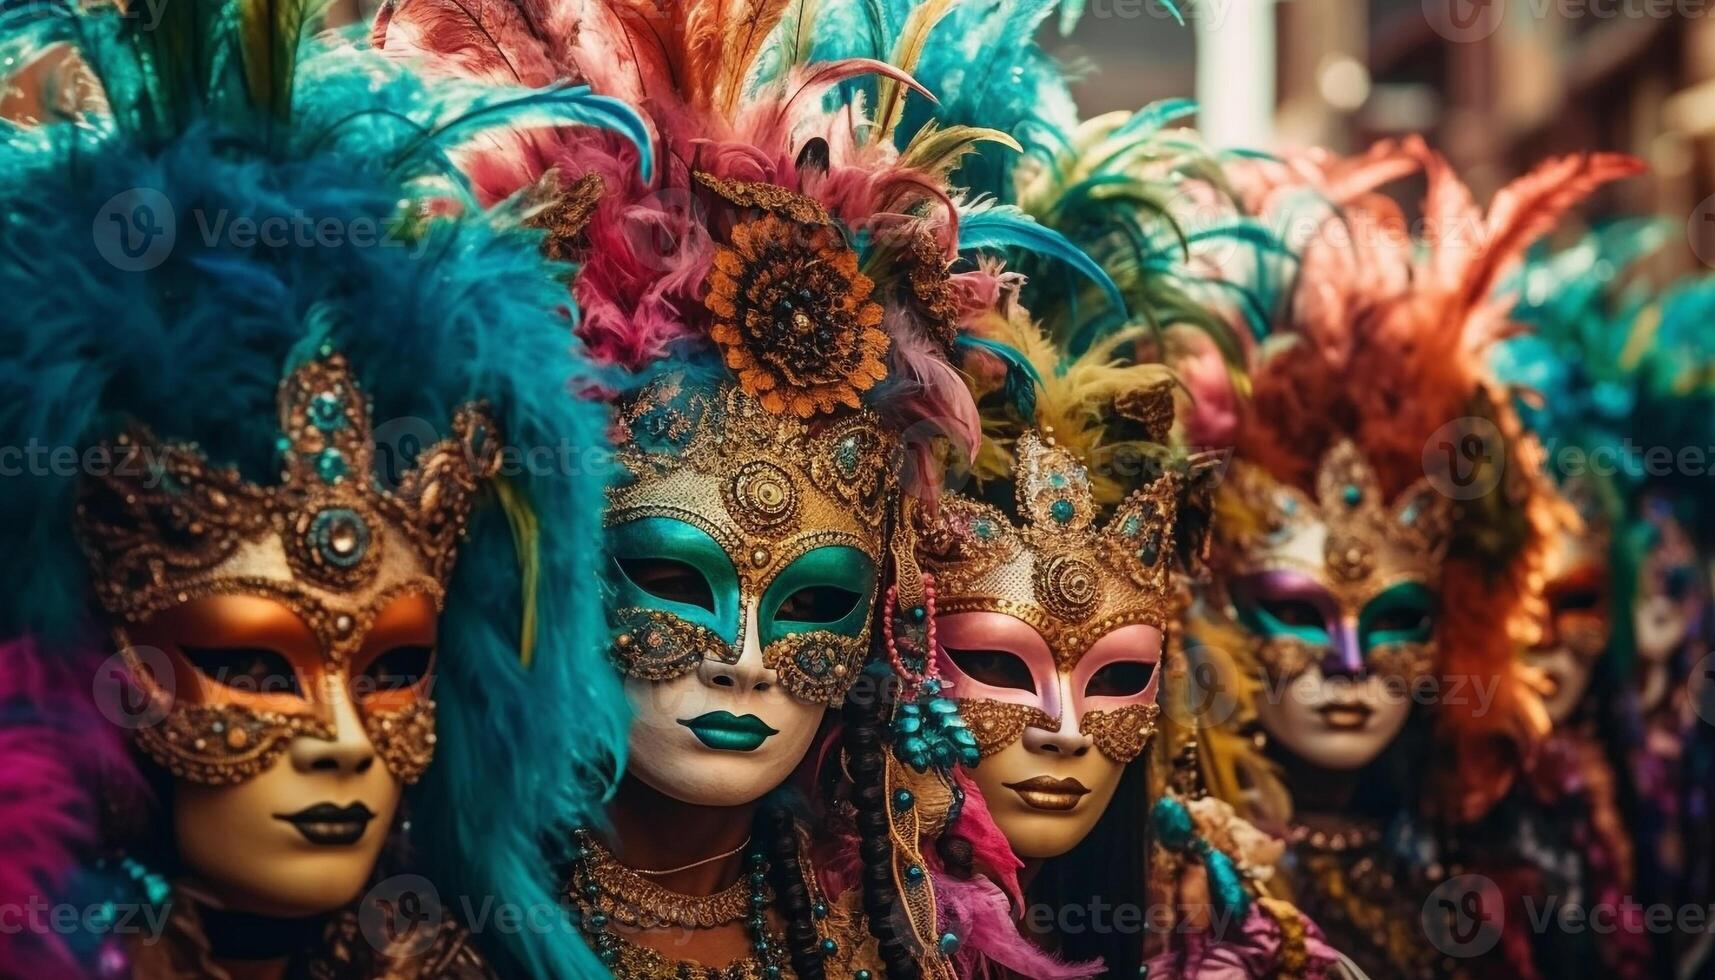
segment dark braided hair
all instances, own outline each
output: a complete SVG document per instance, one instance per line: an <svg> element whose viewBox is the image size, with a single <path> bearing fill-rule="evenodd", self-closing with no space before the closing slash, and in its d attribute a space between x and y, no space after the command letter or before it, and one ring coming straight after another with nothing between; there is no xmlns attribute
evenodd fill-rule
<svg viewBox="0 0 1715 980"><path fill-rule="evenodd" d="M824 959L809 891L800 859L796 817L788 806L772 802L764 806L759 815L759 833L767 845L772 884L786 928L786 943L793 971L800 980L825 980Z"/></svg>
<svg viewBox="0 0 1715 980"><path fill-rule="evenodd" d="M869 932L877 941L888 980L916 980L921 975L913 943L900 934L900 910L893 869L893 848L889 830L888 802L885 786L887 744L883 729L894 699L888 674L867 670L847 699L844 709L844 746L847 772L853 784L852 793L862 869L862 894Z"/></svg>

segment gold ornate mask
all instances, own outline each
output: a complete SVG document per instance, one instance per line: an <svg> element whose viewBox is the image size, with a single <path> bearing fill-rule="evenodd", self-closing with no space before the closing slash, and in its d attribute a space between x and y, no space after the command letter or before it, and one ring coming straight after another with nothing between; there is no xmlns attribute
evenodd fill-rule
<svg viewBox="0 0 1715 980"><path fill-rule="evenodd" d="M745 645L751 609L765 666L777 672L781 684L800 701L841 704L867 654L889 510L896 496L893 463L899 444L872 413L861 410L819 425L768 411L738 388L700 389L666 378L650 385L622 412L619 460L630 479L610 491L606 521L615 568L610 578L614 660L626 675L650 681L669 681L695 670L706 658L736 664Z"/></svg>
<svg viewBox="0 0 1715 980"><path fill-rule="evenodd" d="M1227 508L1252 516L1259 530L1236 536L1227 530L1224 550L1229 554L1227 585L1241 623L1262 639L1258 657L1275 678L1296 677L1319 663L1326 674L1352 676L1373 673L1413 680L1431 672L1435 596L1432 590L1448 540L1452 502L1424 479L1406 489L1391 505L1384 500L1377 476L1352 441L1342 441L1326 452L1316 475L1316 499L1273 479L1258 467L1235 462L1221 493L1229 498Z"/></svg>
<svg viewBox="0 0 1715 980"><path fill-rule="evenodd" d="M1158 680L1152 662L1134 675L1141 681L1113 688L1106 678L1127 659L1125 649L1103 650L1101 640L1128 626L1149 626L1165 635L1172 617L1172 556L1179 478L1170 474L1131 494L1100 528L1086 469L1071 453L1027 431L1016 444L1015 487L1022 526L1015 526L998 508L953 494L942 501L937 523L920 534L919 561L935 578L937 620L948 623L965 613L1000 613L993 630L1016 630L1015 621L1039 637L1029 645L970 637L950 646L979 646L979 654L1009 658L998 670L1016 672L1015 683L986 683L961 668L954 655L941 651L940 664L986 758L1018 740L1029 726L1057 733L1068 717L1077 720L1103 754L1122 764L1136 758L1156 728ZM1061 696L1060 673L1071 677L1070 695Z"/></svg>
<svg viewBox="0 0 1715 980"><path fill-rule="evenodd" d="M209 786L236 783L264 771L299 735L331 739L334 698L351 697L379 754L403 782L418 779L432 755L434 715L427 649L405 663L371 662L381 653L365 643L378 619L411 597L426 597L438 607L479 485L498 471L499 434L482 406L464 406L455 415L452 438L431 446L391 492L378 487L372 475L374 454L368 404L341 355L326 351L287 376L278 390L282 482L266 487L248 483L233 469L214 467L191 445L162 443L137 426L110 448L119 465L85 482L77 510L78 533L92 567L95 595L113 620L120 645L145 695L168 707L161 723L136 731L139 747L176 776ZM284 605L313 634L312 655L283 658L279 670L199 662L176 641L159 656L132 646L132 636L185 635L172 623L201 601L236 595Z"/></svg>

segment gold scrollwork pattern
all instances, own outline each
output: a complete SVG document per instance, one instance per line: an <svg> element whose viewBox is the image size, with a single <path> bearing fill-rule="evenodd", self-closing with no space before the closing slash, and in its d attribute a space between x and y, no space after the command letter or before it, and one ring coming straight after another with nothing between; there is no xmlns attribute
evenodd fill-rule
<svg viewBox="0 0 1715 980"><path fill-rule="evenodd" d="M738 661L738 649L711 630L664 611L627 606L614 611L611 655L616 666L627 676L648 681L670 681L690 673L707 657L728 664Z"/></svg>
<svg viewBox="0 0 1715 980"><path fill-rule="evenodd" d="M436 741L435 726L435 701L424 698L396 711L367 713L364 718L365 729L374 747L390 771L405 784L410 785L418 781L432 760Z"/></svg>
<svg viewBox="0 0 1715 980"><path fill-rule="evenodd" d="M331 740L336 736L330 724L310 716L258 711L237 705L191 705L179 703L159 723L138 728L134 736L139 749L174 776L202 785L221 786L242 782L268 769L294 738L305 736Z"/></svg>
<svg viewBox="0 0 1715 980"><path fill-rule="evenodd" d="M1020 738L1027 727L1038 727L1055 733L1060 730L1059 722L1036 707L1008 702L972 698L958 700L959 710L977 741L980 757L986 758L999 752Z"/></svg>
<svg viewBox="0 0 1715 980"><path fill-rule="evenodd" d="M1110 710L1098 709L1087 712L1082 718L1081 727L1102 754L1121 764L1130 763L1142 753L1157 732L1161 707L1157 704L1138 704Z"/></svg>
<svg viewBox="0 0 1715 980"><path fill-rule="evenodd" d="M1366 654L1371 672L1385 677L1396 678L1412 683L1431 676L1434 670L1434 649L1432 644L1421 642L1402 642L1379 645Z"/></svg>
<svg viewBox="0 0 1715 980"><path fill-rule="evenodd" d="M840 705L860 670L869 645L867 629L859 636L848 636L822 630L795 633L770 643L763 652L764 665L776 671L781 685L797 699L811 703L823 703L836 707Z"/></svg>

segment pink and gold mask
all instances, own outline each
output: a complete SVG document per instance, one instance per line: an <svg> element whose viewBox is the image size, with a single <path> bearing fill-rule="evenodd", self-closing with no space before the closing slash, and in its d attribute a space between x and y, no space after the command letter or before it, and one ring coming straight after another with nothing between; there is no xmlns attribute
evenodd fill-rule
<svg viewBox="0 0 1715 980"><path fill-rule="evenodd" d="M1107 758L1122 765L1138 757L1156 729L1159 657L1172 612L1172 555L1179 480L1170 474L1128 497L1106 524L1099 527L1086 469L1071 453L1028 431L1016 446L1015 481L1021 527L995 507L955 495L942 501L938 523L921 534L919 557L923 568L935 575L940 670L949 694L957 700L986 760L1019 741L1029 728L1052 732L1078 730Z"/></svg>
<svg viewBox="0 0 1715 980"><path fill-rule="evenodd" d="M279 392L282 480L268 487L246 483L235 470L214 467L191 445L162 444L140 428L121 436L113 458L132 461L86 483L77 509L79 534L92 564L96 596L115 623L115 634L143 693L166 708L162 722L136 730L138 747L177 777L211 787L242 782L268 769L296 737L334 739L335 711L342 700L354 705L371 742L392 773L407 784L421 776L433 752L434 705L430 693L436 615L478 487L498 469L498 434L481 406L468 406L456 413L452 438L428 448L394 489L384 491L374 481L369 406L340 354L325 352L284 379Z"/></svg>

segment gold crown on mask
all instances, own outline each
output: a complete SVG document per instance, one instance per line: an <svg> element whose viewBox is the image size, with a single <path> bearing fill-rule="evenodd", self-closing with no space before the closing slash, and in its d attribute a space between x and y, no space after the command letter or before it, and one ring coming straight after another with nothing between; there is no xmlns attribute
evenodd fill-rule
<svg viewBox="0 0 1715 980"><path fill-rule="evenodd" d="M235 468L212 465L194 444L160 442L143 426L133 425L108 447L114 465L82 482L76 513L77 534L91 566L94 592L125 646L124 624L141 623L160 611L209 595L236 594L275 599L294 611L316 633L328 662L342 666L358 648L379 611L400 594L418 590L440 601L480 486L499 469L499 433L484 406L467 404L455 413L451 437L427 448L390 491L378 486L369 405L342 355L326 349L285 377L277 390L281 482L270 487L248 483ZM291 716L178 704L160 725L141 728L136 734L143 749L176 774L212 784L234 782L266 769L291 733L332 737L330 717ZM373 720L371 737L390 767L408 782L423 770L432 746L432 701L408 716ZM127 645L132 671L151 696L171 700Z"/></svg>
<svg viewBox="0 0 1715 980"><path fill-rule="evenodd" d="M1088 470L1072 453L1032 430L1019 437L1015 449L1014 484L1021 525L1015 526L999 508L952 493L942 500L938 522L921 532L920 552L925 568L935 575L940 614L998 610L1022 620L1041 633L1062 665L1075 663L1095 640L1120 627L1140 623L1166 630L1172 618L1174 526L1177 518L1179 476L1169 471L1147 486L1133 491L1105 523L1098 525L1099 509L1092 495Z"/></svg>
<svg viewBox="0 0 1715 980"><path fill-rule="evenodd" d="M618 461L632 478L608 490L607 525L656 516L679 520L705 531L732 559L740 582L741 602L756 598L782 569L813 548L837 544L851 545L880 561L897 480L893 464L901 443L874 412L862 408L816 424L770 410L736 386L700 387L670 376L648 384L621 412ZM734 663L744 647L743 624L734 643L659 610L616 610L614 657L625 674L647 680L667 681L693 670L704 658ZM771 643L764 653L765 665L780 672L783 685L804 700L838 703L856 678L868 646L868 627L860 637L839 637L817 630Z"/></svg>
<svg viewBox="0 0 1715 980"><path fill-rule="evenodd" d="M1260 525L1255 531L1228 536L1238 575L1291 566L1324 581L1337 598L1355 609L1386 586L1403 581L1432 582L1437 576L1449 541L1454 501L1437 490L1427 476L1411 485L1390 503L1384 497L1377 474L1352 440L1342 440L1325 453L1316 472L1314 499L1290 485L1277 481L1261 468L1240 462L1233 465L1225 491Z"/></svg>

